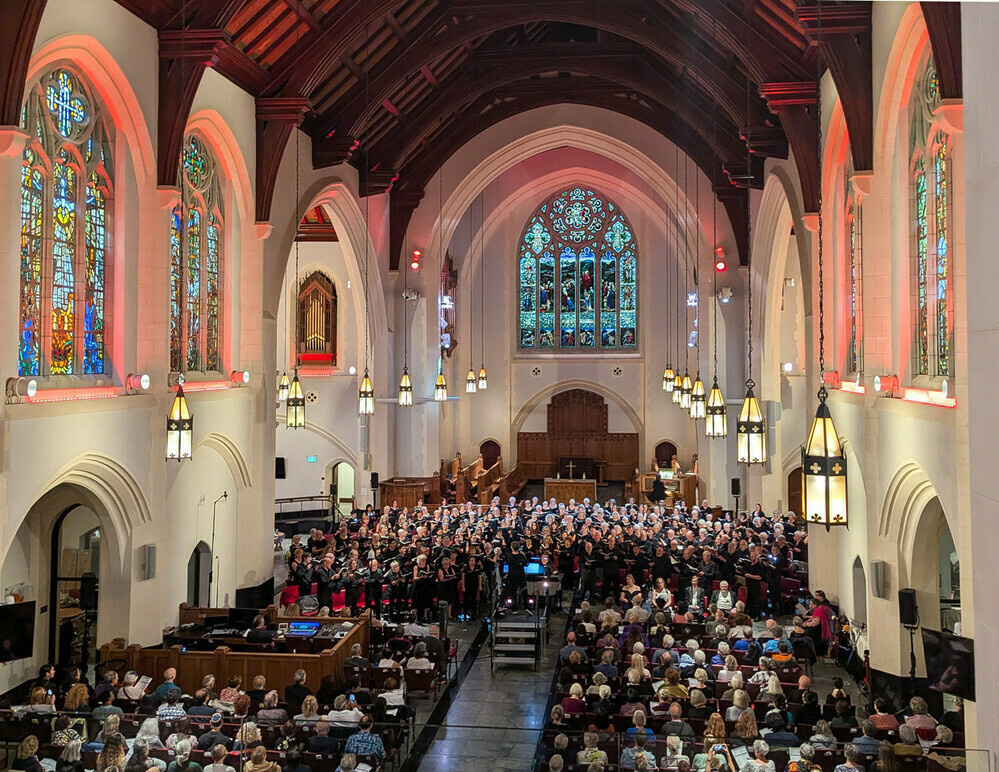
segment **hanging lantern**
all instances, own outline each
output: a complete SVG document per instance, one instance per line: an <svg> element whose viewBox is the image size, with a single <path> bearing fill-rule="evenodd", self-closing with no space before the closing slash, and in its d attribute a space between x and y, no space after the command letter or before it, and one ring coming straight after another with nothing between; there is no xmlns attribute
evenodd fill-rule
<svg viewBox="0 0 999 772"><path fill-rule="evenodd" d="M819 405L805 446L802 452L802 466L804 479L803 496L805 515L807 522L825 525L827 532L832 525L848 525L847 504L847 481L846 460L822 389Z"/></svg>
<svg viewBox="0 0 999 772"><path fill-rule="evenodd" d="M665 392L673 392L675 384L675 373L672 366L667 366L664 371L662 387Z"/></svg>
<svg viewBox="0 0 999 772"><path fill-rule="evenodd" d="M706 418L706 398L704 385L698 373L692 387L691 398L691 402L689 410L690 418L695 421Z"/></svg>
<svg viewBox="0 0 999 772"><path fill-rule="evenodd" d="M479 390L487 390L487 375L486 370L483 363L479 371L478 376L478 383L477 385Z"/></svg>
<svg viewBox="0 0 999 772"><path fill-rule="evenodd" d="M278 387L278 397L279 401L283 401L287 400L290 388L290 381L285 371L280 377Z"/></svg>
<svg viewBox="0 0 999 772"><path fill-rule="evenodd" d="M167 420L166 447L166 459L180 461L191 458L192 452L193 421L183 389L183 375L177 378L177 387L170 413Z"/></svg>
<svg viewBox="0 0 999 772"><path fill-rule="evenodd" d="M295 429L304 427L305 423L305 399L298 373L296 368L290 386L289 393L286 402L286 427Z"/></svg>
<svg viewBox="0 0 999 772"><path fill-rule="evenodd" d="M477 389L476 376L471 366L466 377L466 385L465 387L466 393L476 393Z"/></svg>
<svg viewBox="0 0 999 772"><path fill-rule="evenodd" d="M692 391L693 387L691 379L689 377L689 373L685 373L682 378L681 383L680 408L685 411L690 411L692 400Z"/></svg>
<svg viewBox="0 0 999 772"><path fill-rule="evenodd" d="M412 406L413 402L412 389L412 385L410 377L408 373L408 369L404 367L404 371L400 381L398 395L398 405L405 407Z"/></svg>
<svg viewBox="0 0 999 772"><path fill-rule="evenodd" d="M359 390L359 415L374 415L375 402L373 386L366 367L364 373ZM408 380L408 376L404 374L404 378ZM400 405L401 403L401 393L400 395Z"/></svg>
<svg viewBox="0 0 999 772"><path fill-rule="evenodd" d="M750 464L765 464L767 455L765 427L761 409L753 390L755 384L751 381L747 381L747 392L737 420L737 459L739 463Z"/></svg>
<svg viewBox="0 0 999 772"><path fill-rule="evenodd" d="M707 438L723 438L727 436L727 411L723 395L716 378L708 396L706 407L706 421L705 432Z"/></svg>
<svg viewBox="0 0 999 772"><path fill-rule="evenodd" d="M679 406L681 402L682 394L682 377L678 371L676 371L674 377L674 386L672 390L672 402Z"/></svg>
<svg viewBox="0 0 999 772"><path fill-rule="evenodd" d="M434 390L434 400L438 402L442 402L446 401L448 397L446 380L442 370L440 370L436 382Z"/></svg>

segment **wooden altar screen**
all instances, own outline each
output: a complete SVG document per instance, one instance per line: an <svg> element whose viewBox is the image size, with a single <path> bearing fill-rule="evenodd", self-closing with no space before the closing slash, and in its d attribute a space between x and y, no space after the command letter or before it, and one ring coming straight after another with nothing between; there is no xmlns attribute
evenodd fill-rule
<svg viewBox="0 0 999 772"><path fill-rule="evenodd" d="M608 407L600 395L583 389L571 389L553 396L547 410L547 432L519 432L517 437L518 451L518 464L527 479L555 478L560 458L592 459L594 463L604 463L604 479L619 481L632 480L638 466L639 440L637 433L608 433Z"/></svg>

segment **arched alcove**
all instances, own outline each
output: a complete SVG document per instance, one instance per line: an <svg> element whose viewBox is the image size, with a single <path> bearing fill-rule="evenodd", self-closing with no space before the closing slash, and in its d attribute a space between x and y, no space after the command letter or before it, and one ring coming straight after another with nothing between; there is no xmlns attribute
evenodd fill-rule
<svg viewBox="0 0 999 772"><path fill-rule="evenodd" d="M853 612L853 618L859 622L866 623L867 619L867 586L866 571L859 555L854 560L852 567L852 585L853 603L854 607Z"/></svg>
<svg viewBox="0 0 999 772"><path fill-rule="evenodd" d="M192 552L188 562L187 575L187 596L186 601L190 606L199 607L207 607L211 605L208 580L211 570L211 564L213 559L209 545L200 540Z"/></svg>

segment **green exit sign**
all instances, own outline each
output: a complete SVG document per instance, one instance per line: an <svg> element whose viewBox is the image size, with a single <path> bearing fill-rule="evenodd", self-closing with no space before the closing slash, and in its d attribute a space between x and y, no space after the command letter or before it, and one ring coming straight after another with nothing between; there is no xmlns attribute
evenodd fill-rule
<svg viewBox="0 0 999 772"><path fill-rule="evenodd" d="M307 463L317 463L317 456L315 455L308 455L306 461L307 459Z"/></svg>

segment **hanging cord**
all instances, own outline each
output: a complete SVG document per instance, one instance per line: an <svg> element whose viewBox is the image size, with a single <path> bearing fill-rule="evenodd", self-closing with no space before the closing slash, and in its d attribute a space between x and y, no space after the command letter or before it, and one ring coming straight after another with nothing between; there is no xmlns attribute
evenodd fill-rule
<svg viewBox="0 0 999 772"><path fill-rule="evenodd" d="M695 326L697 333L696 339L695 362L698 380L700 376L700 341L701 335L700 331L699 282L699 254L700 228L699 199L699 170L695 163L695 231L694 250L692 266L694 291L697 298L697 306L695 306Z"/></svg>
<svg viewBox="0 0 999 772"><path fill-rule="evenodd" d="M750 146L749 125L751 118L751 83L749 71L747 66L746 85L746 116L747 120L746 141L747 162L746 179L747 251L747 319L748 331L747 340L748 362L748 378L746 382L747 390L756 387L752 377L753 365L753 306L752 239L751 200L752 172L752 158Z"/></svg>
<svg viewBox="0 0 999 772"><path fill-rule="evenodd" d="M680 247L680 213L682 197L678 195L674 221L674 295L678 294L680 286L680 261L679 257ZM685 298L678 301L674 297L675 313L675 323L674 338L676 343L677 369L679 371L680 345L680 304L685 302ZM677 184L680 178L678 145L674 143L674 167Z"/></svg>
<svg viewBox="0 0 999 772"><path fill-rule="evenodd" d="M484 369L484 260L484 189L479 196L480 222L479 236L480 256L480 341L481 369Z"/></svg>
<svg viewBox="0 0 999 772"><path fill-rule="evenodd" d="M403 330L404 352L404 372L408 372L408 297L408 270L404 270L404 291L403 295L404 303L404 321ZM410 243L407 231L406 238L406 251L409 252L409 247Z"/></svg>
<svg viewBox="0 0 999 772"><path fill-rule="evenodd" d="M685 365L685 375L689 374L690 358L690 348L689 344L690 328L690 307L689 303L690 281L690 265L691 257L689 228L685 228L684 239L685 253L684 276L684 314L685 328L688 334L684 345ZM687 220L689 206L688 197L690 156L684 153L684 220Z"/></svg>
<svg viewBox="0 0 999 772"><path fill-rule="evenodd" d="M295 147L296 155L295 160L296 182L294 209L296 220L295 263L295 348L296 358L295 373L297 378L297 372L301 363L300 356L300 333L301 315L298 311L298 305L300 297L300 271L299 262L300 242L297 231L300 227L301 217L299 213L300 209L300 137L301 133L300 126L300 115L296 119L295 130ZM301 32L300 23L296 19L296 47L298 46Z"/></svg>
<svg viewBox="0 0 999 772"><path fill-rule="evenodd" d="M443 214L443 164L439 173L439 252L440 256L439 291L439 295L443 295L443 291L445 288L445 259L443 241L443 231L444 227ZM439 331L438 336L439 360L439 372L443 373L444 356L441 344L441 334ZM440 308L438 308L438 314L440 314Z"/></svg>
<svg viewBox="0 0 999 772"><path fill-rule="evenodd" d="M817 230L818 246L817 264L818 269L819 307L819 378L820 384L818 392L819 403L825 403L827 396L824 380L824 285L823 262L823 203L821 174L823 143L821 99L821 41L822 33L821 0L818 1L817 8L816 82L817 157L820 173L819 177Z"/></svg>
<svg viewBox="0 0 999 772"><path fill-rule="evenodd" d="M713 319L712 323L713 353L713 375L717 384L718 366L717 346L718 338L717 316L718 312L717 279L718 272L716 268L712 273L712 313ZM712 259L717 262L714 250L718 244L717 221L717 195L715 191L717 181L715 177L716 170L713 166L712 171ZM713 109L712 132L712 144L716 146L717 136L717 105Z"/></svg>
<svg viewBox="0 0 999 772"><path fill-rule="evenodd" d="M186 172L184 161L185 147L186 143L182 137L181 155L179 161L179 184L181 225L180 232L180 254L182 275L188 275L189 271L185 270L185 262L189 264L190 260L188 214L185 203L185 194ZM190 313L187 302L181 298L180 302L181 314L180 357L179 364L181 376L187 369L187 352L184 343L184 332L188 327L190 319ZM181 84L185 83L187 59L186 53L187 13L187 0L183 0L182 7L181 68Z"/></svg>

